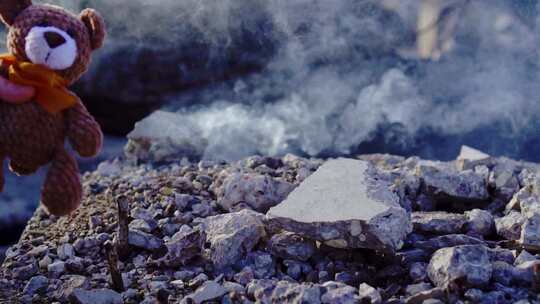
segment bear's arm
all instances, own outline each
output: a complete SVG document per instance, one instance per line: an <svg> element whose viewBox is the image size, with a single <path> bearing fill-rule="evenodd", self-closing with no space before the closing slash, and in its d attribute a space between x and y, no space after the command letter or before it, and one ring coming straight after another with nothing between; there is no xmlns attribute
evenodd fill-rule
<svg viewBox="0 0 540 304"><path fill-rule="evenodd" d="M103 135L99 125L80 100L74 107L68 109L66 113L67 115L67 136L73 148L83 157L92 157L98 154L101 149L103 140Z"/></svg>

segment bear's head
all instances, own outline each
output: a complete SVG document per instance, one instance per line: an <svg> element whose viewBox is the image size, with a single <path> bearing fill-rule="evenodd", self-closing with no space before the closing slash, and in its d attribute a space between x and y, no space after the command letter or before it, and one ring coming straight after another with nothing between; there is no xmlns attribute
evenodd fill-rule
<svg viewBox="0 0 540 304"><path fill-rule="evenodd" d="M0 18L8 26L7 47L9 52L19 60L30 62L48 67L64 78L70 84L79 79L89 66L92 51L101 47L106 34L103 18L94 9L85 9L77 16L60 7L51 5L34 5L31 0L0 0Z"/></svg>

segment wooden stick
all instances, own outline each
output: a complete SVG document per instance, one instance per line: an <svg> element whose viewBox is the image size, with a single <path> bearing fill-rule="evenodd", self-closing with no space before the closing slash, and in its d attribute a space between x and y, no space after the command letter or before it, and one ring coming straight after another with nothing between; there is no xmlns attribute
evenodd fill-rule
<svg viewBox="0 0 540 304"><path fill-rule="evenodd" d="M110 241L106 241L104 245L107 257L109 271L111 276L112 286L115 291L120 292L124 292L125 288L123 280L121 273L118 268L118 255L115 247Z"/></svg>
<svg viewBox="0 0 540 304"><path fill-rule="evenodd" d="M128 241L128 236L129 230L128 226L129 222L129 212L130 210L129 201L126 196L121 195L116 198L118 209L118 235L116 245L116 250L120 259L123 261L129 257L130 251L130 247Z"/></svg>

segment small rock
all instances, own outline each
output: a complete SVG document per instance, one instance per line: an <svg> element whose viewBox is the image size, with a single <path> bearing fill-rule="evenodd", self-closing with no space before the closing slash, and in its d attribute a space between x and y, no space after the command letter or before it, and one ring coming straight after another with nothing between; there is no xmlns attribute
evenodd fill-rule
<svg viewBox="0 0 540 304"><path fill-rule="evenodd" d="M81 273L83 272L85 268L84 266L83 259L78 257L74 257L64 262L67 269L68 270L75 273Z"/></svg>
<svg viewBox="0 0 540 304"><path fill-rule="evenodd" d="M48 267L53 261L50 256L46 255L40 260L39 260L38 264L40 269L47 269L47 265Z"/></svg>
<svg viewBox="0 0 540 304"><path fill-rule="evenodd" d="M162 239L158 238L151 234L146 233L141 231L129 229L128 240L129 245L151 251L155 251L158 250L164 246L164 243Z"/></svg>
<svg viewBox="0 0 540 304"><path fill-rule="evenodd" d="M525 262L537 260L537 258L536 257L525 250L522 250L521 252L516 258L514 262L515 267L516 266L521 264Z"/></svg>
<svg viewBox="0 0 540 304"><path fill-rule="evenodd" d="M65 272L66 268L65 262L61 261L58 261L48 265L47 269L50 274L54 277L58 277L62 275Z"/></svg>
<svg viewBox="0 0 540 304"><path fill-rule="evenodd" d="M455 234L460 232L467 221L466 215L459 214L455 214L443 212L413 212L411 218L413 225L414 230L416 231L439 234Z"/></svg>
<svg viewBox="0 0 540 304"><path fill-rule="evenodd" d="M420 262L416 262L410 265L409 275L414 282L420 282L424 280L427 276L427 264L425 263Z"/></svg>
<svg viewBox="0 0 540 304"><path fill-rule="evenodd" d="M203 302L212 300L217 299L221 297L227 293L227 289L222 286L214 281L207 281L192 294L187 297L191 299L198 304Z"/></svg>
<svg viewBox="0 0 540 304"><path fill-rule="evenodd" d="M242 285L238 283L232 282L225 282L221 285L230 293L233 292L239 294L244 294L245 292L245 287Z"/></svg>
<svg viewBox="0 0 540 304"><path fill-rule="evenodd" d="M525 218L519 212L512 210L506 216L499 218L495 218L495 224L496 230L498 235L508 240L516 240L520 239L521 235L521 227L525 221Z"/></svg>
<svg viewBox="0 0 540 304"><path fill-rule="evenodd" d="M71 244L67 243L59 246L58 245L57 252L58 256L60 259L65 261L66 260L72 258L75 254L74 248Z"/></svg>
<svg viewBox="0 0 540 304"><path fill-rule="evenodd" d="M315 242L311 240L303 238L300 236L293 233L287 232L283 232L272 236L268 244L269 250L276 256L285 259L293 259L302 261L306 261L314 254L315 250Z"/></svg>
<svg viewBox="0 0 540 304"><path fill-rule="evenodd" d="M519 240L520 244L525 248L531 250L540 250L540 213L537 213L531 216L527 216L521 230L521 234Z"/></svg>
<svg viewBox="0 0 540 304"><path fill-rule="evenodd" d="M190 288L196 288L200 286L204 283L208 281L208 277L206 274L202 273L199 274L192 279L190 280L188 285L189 285Z"/></svg>
<svg viewBox="0 0 540 304"><path fill-rule="evenodd" d="M489 194L487 190L486 180L471 170L459 171L454 171L449 167L439 166L435 164L419 164L416 168L416 175L421 178L426 188L425 190L428 195L434 199L437 203L444 204L459 202L467 202L485 201L489 199Z"/></svg>
<svg viewBox="0 0 540 304"><path fill-rule="evenodd" d="M205 233L207 237L206 241L210 244L210 258L217 268L232 265L253 248L266 233L262 219L262 215L250 210L243 210L238 212L208 217L202 221L202 229Z"/></svg>
<svg viewBox="0 0 540 304"><path fill-rule="evenodd" d="M23 293L28 295L32 295L46 291L49 281L46 277L42 275L38 275L31 278L26 285L23 291Z"/></svg>
<svg viewBox="0 0 540 304"><path fill-rule="evenodd" d="M401 247L406 236L412 229L409 216L405 210L400 206L398 196L389 189L391 183L384 181L372 164L365 161L349 159L337 159L328 161L294 190L285 201L268 211L267 216L271 223L278 227L312 239L318 240L330 246L340 248L366 248L391 251L395 251Z"/></svg>
<svg viewBox="0 0 540 304"><path fill-rule="evenodd" d="M241 209L243 206L259 212L266 212L270 208L280 203L289 193L293 188L292 184L284 181L273 178L267 175L262 175L250 173L233 173L226 177L221 187L217 189L218 204L227 210L234 211Z"/></svg>
<svg viewBox="0 0 540 304"><path fill-rule="evenodd" d="M188 261L196 257L201 255L205 239L204 235L198 230L193 230L183 233L176 233L166 244L168 251L163 259L165 263L168 267L177 267L181 265L185 265Z"/></svg>
<svg viewBox="0 0 540 304"><path fill-rule="evenodd" d="M321 303L327 304L340 303L358 303L360 300L357 289L342 283L334 282L330 281L323 284L322 283L322 287L326 288L326 292L322 295L321 299Z"/></svg>
<svg viewBox="0 0 540 304"><path fill-rule="evenodd" d="M441 248L458 246L459 245L482 245L486 243L482 240L474 237L461 234L450 234L434 237L426 241L417 241L412 245L414 246L428 251L433 252Z"/></svg>
<svg viewBox="0 0 540 304"><path fill-rule="evenodd" d="M158 226L151 227L149 223L146 221L142 219L133 219L129 224L129 229L141 231L147 233L151 233L153 229L154 229Z"/></svg>
<svg viewBox="0 0 540 304"><path fill-rule="evenodd" d="M13 271L13 277L20 280L25 281L29 279L33 276L38 273L38 267L35 262L22 267L16 268Z"/></svg>
<svg viewBox="0 0 540 304"><path fill-rule="evenodd" d="M247 256L245 260L240 264L246 264L251 268L256 279L267 279L272 277L275 273L275 262L272 256L266 252L258 251L250 252Z"/></svg>
<svg viewBox="0 0 540 304"><path fill-rule="evenodd" d="M464 295L465 298L473 302L473 303L477 303L481 302L482 298L483 298L484 294L481 289L472 288L468 290L467 290Z"/></svg>
<svg viewBox="0 0 540 304"><path fill-rule="evenodd" d="M505 262L501 261L495 261L492 265L493 269L492 274L492 281L500 283L506 286L510 286L515 270L513 266Z"/></svg>
<svg viewBox="0 0 540 304"><path fill-rule="evenodd" d="M430 289L425 291L419 292L405 299L405 303L408 304L421 304L425 303L426 300L435 299L439 300L440 299L444 299L445 297L445 291L441 288L436 288Z"/></svg>
<svg viewBox="0 0 540 304"><path fill-rule="evenodd" d="M77 287L69 297L71 303L78 304L123 304L122 296L118 293L112 290L108 289L104 289L86 290L78 288Z"/></svg>
<svg viewBox="0 0 540 304"><path fill-rule="evenodd" d="M306 303L321 304L321 287L311 284L297 284L284 281L277 282L277 284L272 294L270 301L272 303Z"/></svg>
<svg viewBox="0 0 540 304"><path fill-rule="evenodd" d="M454 281L458 279L467 286L481 286L489 282L492 272L492 266L490 262L488 250L485 246L479 245L464 245L448 248L442 248L435 252L428 266L428 275L431 281L437 286L444 288L451 288Z"/></svg>
<svg viewBox="0 0 540 304"><path fill-rule="evenodd" d="M525 262L520 264L515 267L514 275L514 279L519 282L530 284L533 282L534 276L534 268L539 266L540 264L540 260L533 260L535 261L531 261Z"/></svg>
<svg viewBox="0 0 540 304"><path fill-rule="evenodd" d="M378 304L382 302L382 298L379 292L374 288L367 284L363 283L359 285L359 296L361 300L367 299L370 300L370 304Z"/></svg>
<svg viewBox="0 0 540 304"><path fill-rule="evenodd" d="M474 209L465 213L467 219L467 223L466 228L468 232L475 235L486 236L492 233L494 226L494 221L493 217L490 212L484 210L478 209Z"/></svg>
<svg viewBox="0 0 540 304"><path fill-rule="evenodd" d="M408 296L414 295L425 291L431 290L433 287L430 283L422 282L420 283L409 285L406 287L405 291Z"/></svg>
<svg viewBox="0 0 540 304"><path fill-rule="evenodd" d="M102 220L100 216L99 216L94 215L89 217L89 228L93 230L94 230L101 226L102 224Z"/></svg>

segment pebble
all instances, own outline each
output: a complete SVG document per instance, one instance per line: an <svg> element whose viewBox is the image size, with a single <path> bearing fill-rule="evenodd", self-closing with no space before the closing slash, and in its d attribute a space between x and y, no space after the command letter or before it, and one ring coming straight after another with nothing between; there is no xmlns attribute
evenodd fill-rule
<svg viewBox="0 0 540 304"><path fill-rule="evenodd" d="M60 259L65 261L66 260L71 258L75 255L75 251L73 245L69 244L70 243L66 243L59 246L58 245L57 252L58 256Z"/></svg>
<svg viewBox="0 0 540 304"><path fill-rule="evenodd" d="M360 300L368 299L369 300L371 304L378 304L382 303L382 299L381 295L378 290L367 284L363 283L359 285L359 294Z"/></svg>
<svg viewBox="0 0 540 304"><path fill-rule="evenodd" d="M28 295L32 295L44 292L47 288L49 282L48 278L42 275L38 275L31 278L30 279L24 288L23 293Z"/></svg>
<svg viewBox="0 0 540 304"><path fill-rule="evenodd" d="M203 302L212 300L220 298L228 292L227 289L220 285L220 284L213 281L207 281L192 294L186 297L194 301L194 302L198 304Z"/></svg>
<svg viewBox="0 0 540 304"><path fill-rule="evenodd" d="M164 246L164 242L163 239L157 237L151 234L136 230L129 229L128 240L129 245L139 248L151 251L156 251Z"/></svg>

